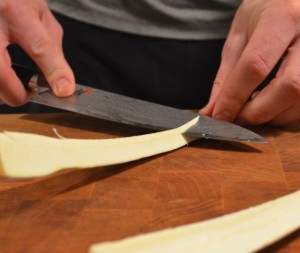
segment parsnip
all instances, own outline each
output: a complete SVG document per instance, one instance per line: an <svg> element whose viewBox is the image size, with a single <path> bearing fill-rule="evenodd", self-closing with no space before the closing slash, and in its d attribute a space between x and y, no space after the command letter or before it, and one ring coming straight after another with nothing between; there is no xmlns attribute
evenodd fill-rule
<svg viewBox="0 0 300 253"><path fill-rule="evenodd" d="M15 177L29 177L44 176L62 169L73 168L87 168L117 164L135 160L154 155L173 150L185 145L197 138L183 135L182 133L197 122L199 117L197 117L184 125L175 129L144 135L139 136L109 139L96 139L92 140L88 139L61 139L32 134L15 132L6 132L0 133L0 175Z"/></svg>
<svg viewBox="0 0 300 253"><path fill-rule="evenodd" d="M172 229L168 229L157 232L137 236L115 242L108 242L92 245L88 253L181 253L216 253L253 252L259 250L292 232L300 227L300 190L291 194L263 204L234 213L202 222L192 224L179 227Z"/></svg>

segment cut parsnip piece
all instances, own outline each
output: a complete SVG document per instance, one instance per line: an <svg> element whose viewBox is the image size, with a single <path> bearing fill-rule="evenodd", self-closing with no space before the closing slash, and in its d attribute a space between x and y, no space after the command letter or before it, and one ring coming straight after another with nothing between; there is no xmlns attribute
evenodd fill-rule
<svg viewBox="0 0 300 253"><path fill-rule="evenodd" d="M185 145L197 138L184 135L185 130L197 123L199 117L197 117L180 127L170 130L149 134L137 136L111 139L61 139L27 133L7 132L0 133L0 156L1 160L0 167L0 174L5 176L16 177L29 177L44 176L62 169L73 168L87 168L117 164L123 163L170 151Z"/></svg>
<svg viewBox="0 0 300 253"><path fill-rule="evenodd" d="M269 202L234 213L209 220L179 227L172 229L168 229L157 232L141 235L125 239L115 242L108 242L92 245L88 253L168 253L197 253L201 252L210 253L216 253L253 252L263 248L273 243L277 240L296 230L300 227L300 190L293 193Z"/></svg>

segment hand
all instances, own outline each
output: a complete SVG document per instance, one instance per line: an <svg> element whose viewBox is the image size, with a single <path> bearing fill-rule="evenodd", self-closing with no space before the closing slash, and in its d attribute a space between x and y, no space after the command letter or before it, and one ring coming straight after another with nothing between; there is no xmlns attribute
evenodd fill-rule
<svg viewBox="0 0 300 253"><path fill-rule="evenodd" d="M207 106L200 111L201 114L205 114L226 121L233 121L243 124L257 124L268 123L276 125L283 125L300 121L300 0L244 0L236 14L229 34L223 49L221 64L214 83L210 100ZM283 61L275 78L261 91L251 98L251 96L256 87L264 80L283 55L284 57Z"/></svg>
<svg viewBox="0 0 300 253"><path fill-rule="evenodd" d="M57 96L67 96L72 94L75 89L75 83L73 74L63 55L62 48L62 30L60 26L53 16L44 0L1 0L0 3L0 100L5 103L11 106L17 106L25 103L28 99L29 94L25 90L20 81L11 67L11 60L6 48L11 44L19 44L24 50L36 63L44 74L51 87Z"/></svg>

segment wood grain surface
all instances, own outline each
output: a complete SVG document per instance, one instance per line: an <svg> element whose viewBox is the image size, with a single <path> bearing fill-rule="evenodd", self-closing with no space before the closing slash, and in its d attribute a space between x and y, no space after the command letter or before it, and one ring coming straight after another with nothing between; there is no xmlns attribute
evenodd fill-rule
<svg viewBox="0 0 300 253"><path fill-rule="evenodd" d="M91 244L103 241L113 240L170 227L197 222L246 208L284 195L300 188L300 125L282 129L263 126L251 129L267 138L268 144L226 142L207 140L200 140L178 150L162 155L120 165L84 170L67 170L45 177L22 180L0 177L0 252L13 253L21 252L40 253L86 253ZM69 113L24 115L20 114L0 115L0 130L20 131L54 136L53 127L63 136L75 138L105 138L143 134L150 131ZM300 252L300 230L285 238L261 252Z"/></svg>

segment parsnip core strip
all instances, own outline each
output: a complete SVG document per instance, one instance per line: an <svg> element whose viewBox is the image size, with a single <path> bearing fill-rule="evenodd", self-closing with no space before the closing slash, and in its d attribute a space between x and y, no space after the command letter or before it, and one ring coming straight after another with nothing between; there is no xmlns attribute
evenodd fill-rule
<svg viewBox="0 0 300 253"><path fill-rule="evenodd" d="M261 249L273 243L277 240L298 229L300 225L300 190L293 193L269 202L234 213L209 220L189 225L182 226L172 229L168 229L152 233L137 236L115 242L108 242L92 245L88 253L181 253L197 253L201 252L208 253L232 253L253 252Z"/></svg>
<svg viewBox="0 0 300 253"><path fill-rule="evenodd" d="M29 177L44 176L55 172L62 169L73 168L87 168L117 164L123 163L151 156L176 149L183 146L197 138L184 135L185 130L197 123L199 117L197 117L180 127L173 129L145 135L110 139L60 139L39 135L26 133L12 132L6 132L0 133L0 174L5 176L16 177Z"/></svg>

